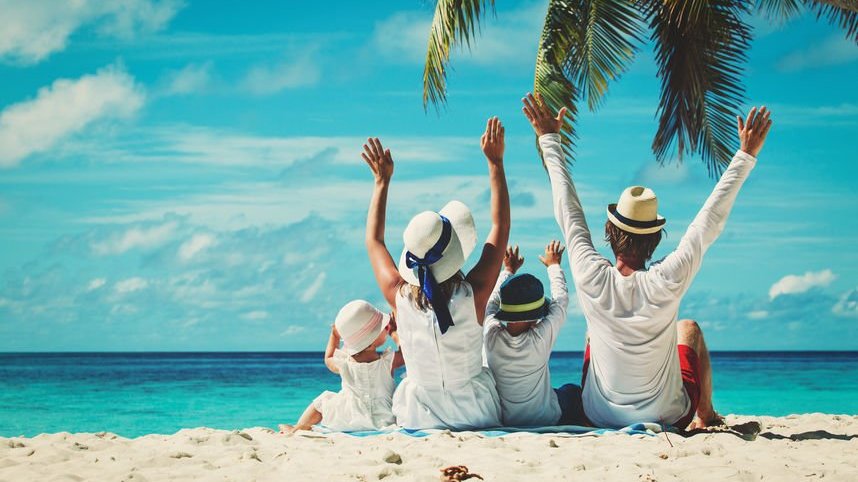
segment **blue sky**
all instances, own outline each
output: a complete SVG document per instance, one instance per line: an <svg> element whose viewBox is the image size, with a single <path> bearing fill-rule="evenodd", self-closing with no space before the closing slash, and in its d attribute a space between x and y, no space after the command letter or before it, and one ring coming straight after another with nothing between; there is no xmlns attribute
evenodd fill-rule
<svg viewBox="0 0 858 482"><path fill-rule="evenodd" d="M411 215L458 198L473 207L481 236L488 227L486 167L477 142L488 115L499 115L507 127L507 168L513 203L513 242L520 244L528 261L524 268L546 278L535 256L559 232L552 217L547 180L535 154L532 134L519 110L519 98L531 88L534 51L546 2L498 2L497 17L488 21L475 51L454 54L448 105L443 113L424 112L421 102L422 58L433 5L426 1L313 3L259 2L236 8L234 2L130 0L124 3L0 2L0 215L0 350L322 350L333 316L349 299L362 298L381 304L363 248L363 224L372 181L358 154L364 138L377 135L392 149L396 165L388 223L388 243L393 252L401 250L401 232ZM767 104L774 112L775 126L756 169L742 191L724 234L710 251L680 313L701 322L712 349L858 349L858 283L856 165L858 125L858 47L837 30L806 15L782 26L753 17L756 35L746 72L748 104ZM714 184L696 157L659 169L649 148L655 129L658 86L650 47L644 47L632 69L611 90L600 112L582 115L574 175L596 240L600 240L605 208L628 183L646 183L658 192L669 235L655 257L671 250ZM574 305L557 349L581 349L584 320Z"/></svg>

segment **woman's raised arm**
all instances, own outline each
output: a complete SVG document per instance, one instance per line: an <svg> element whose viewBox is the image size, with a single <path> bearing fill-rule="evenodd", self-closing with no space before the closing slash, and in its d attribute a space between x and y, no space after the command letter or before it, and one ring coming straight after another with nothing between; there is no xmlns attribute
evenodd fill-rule
<svg viewBox="0 0 858 482"><path fill-rule="evenodd" d="M368 212L365 238L368 255L380 290L390 306L395 308L395 301L396 291L404 281L401 277L395 263L386 246L384 240L386 209L389 184L393 174L394 166L391 154L389 149L384 149L378 138L370 138L363 147L364 151L361 155L372 171L375 179L374 188Z"/></svg>
<svg viewBox="0 0 858 482"><path fill-rule="evenodd" d="M482 325L486 305L496 282L508 243L510 227L510 203L503 162L504 148L504 127L496 116L488 120L485 132L481 138L481 147L488 161L491 198L491 206L492 226L484 245L480 259L467 276L467 281L473 286L478 320Z"/></svg>

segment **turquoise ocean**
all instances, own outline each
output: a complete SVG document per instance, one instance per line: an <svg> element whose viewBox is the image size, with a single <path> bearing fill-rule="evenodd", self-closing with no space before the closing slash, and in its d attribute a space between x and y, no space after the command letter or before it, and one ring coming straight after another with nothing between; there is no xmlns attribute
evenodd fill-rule
<svg viewBox="0 0 858 482"><path fill-rule="evenodd" d="M182 428L206 426L223 429L235 429L256 426L276 427L277 423L292 423L314 397L324 390L338 390L339 378L325 369L321 353L56 353L0 354L0 436L32 436L45 432L90 432L107 431L130 437L153 433L170 434ZM723 413L783 416L796 413L821 412L839 414L858 414L858 352L714 352L713 357L715 407ZM553 384L580 383L582 353L578 352L560 352L552 355L551 367Z"/></svg>

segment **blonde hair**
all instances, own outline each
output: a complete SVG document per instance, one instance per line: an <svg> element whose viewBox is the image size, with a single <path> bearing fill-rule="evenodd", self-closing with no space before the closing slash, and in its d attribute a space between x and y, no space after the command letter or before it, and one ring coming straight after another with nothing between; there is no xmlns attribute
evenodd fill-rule
<svg viewBox="0 0 858 482"><path fill-rule="evenodd" d="M400 289L403 290L410 289L411 295L411 300L418 309L425 311L431 308L431 304L426 296L422 291L419 285L412 285L404 282ZM459 271L450 278L438 284L445 298L451 297L465 279L465 276L462 271Z"/></svg>

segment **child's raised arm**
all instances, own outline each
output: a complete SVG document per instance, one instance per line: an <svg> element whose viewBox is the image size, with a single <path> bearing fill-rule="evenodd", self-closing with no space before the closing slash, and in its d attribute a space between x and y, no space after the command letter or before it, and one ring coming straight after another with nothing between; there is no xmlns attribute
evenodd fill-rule
<svg viewBox="0 0 858 482"><path fill-rule="evenodd" d="M334 373L338 374L339 370L338 366L334 358L336 350L339 348L340 341L340 337L335 327L332 326L330 337L326 348L324 361L329 370Z"/></svg>
<svg viewBox="0 0 858 482"><path fill-rule="evenodd" d="M553 240L546 246L544 255L539 256L540 261L545 265L548 271L550 282L551 297L553 301L561 306L565 310L568 305L568 293L565 276L560 265L565 248L561 245L560 241Z"/></svg>
<svg viewBox="0 0 858 482"><path fill-rule="evenodd" d="M524 258L519 253L519 248L517 244L515 247L509 246L505 253L503 263L504 269L498 277L497 282L486 306L486 317L496 314L500 308L500 289L504 282L518 271L524 263Z"/></svg>
<svg viewBox="0 0 858 482"><path fill-rule="evenodd" d="M397 349L394 353L391 369L391 375L393 375L395 370L405 365L402 349L397 331L397 327L395 319L395 313L391 313L391 319L388 326L389 330L389 335L397 346Z"/></svg>

